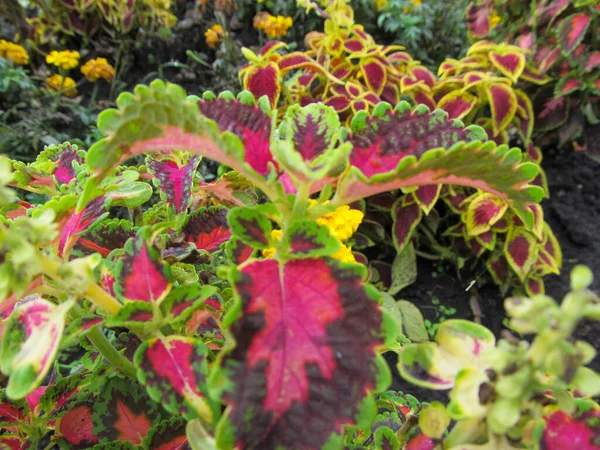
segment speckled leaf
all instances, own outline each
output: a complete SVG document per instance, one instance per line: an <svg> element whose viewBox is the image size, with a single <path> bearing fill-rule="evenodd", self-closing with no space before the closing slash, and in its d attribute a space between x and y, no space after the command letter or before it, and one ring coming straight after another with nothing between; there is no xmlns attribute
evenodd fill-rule
<svg viewBox="0 0 600 450"><path fill-rule="evenodd" d="M375 430L374 435L375 445L378 450L400 450L400 443L397 436L393 430L389 428L384 426L380 426Z"/></svg>
<svg viewBox="0 0 600 450"><path fill-rule="evenodd" d="M153 321L154 317L154 309L152 304L142 301L128 301L116 314L109 317L107 321L107 327L140 327Z"/></svg>
<svg viewBox="0 0 600 450"><path fill-rule="evenodd" d="M95 253L99 253L104 257L108 256L113 250L123 248L128 239L135 236L135 232L133 229L133 224L129 221L122 219L109 219L101 222L90 231L84 232L79 238L73 248L72 253L77 256L86 256Z"/></svg>
<svg viewBox="0 0 600 450"><path fill-rule="evenodd" d="M501 83L486 85L486 92L492 113L492 124L494 132L494 135L497 135L508 126L513 119L517 109L517 98L512 87L506 85Z"/></svg>
<svg viewBox="0 0 600 450"><path fill-rule="evenodd" d="M241 240L236 237L232 237L226 244L225 250L228 260L237 265L240 265L253 255L254 250L251 246L244 244Z"/></svg>
<svg viewBox="0 0 600 450"><path fill-rule="evenodd" d="M86 162L96 176L100 179L122 162L137 154L162 152L169 150L186 150L221 162L241 172L247 172L243 152L240 159L239 146L229 140L226 146L214 121L206 118L200 113L197 97L186 97L185 91L181 87L155 79L149 86L137 85L133 93L122 93L117 100L117 109L107 109L98 116L98 127L107 137L97 142L88 150Z"/></svg>
<svg viewBox="0 0 600 450"><path fill-rule="evenodd" d="M153 450L192 450L186 435L186 426L187 422L181 417L173 417L154 426L148 433L144 441L144 447Z"/></svg>
<svg viewBox="0 0 600 450"><path fill-rule="evenodd" d="M225 98L212 98L205 94L205 98L198 103L201 113L206 117L215 121L220 131L232 133L240 139L243 146L238 157L243 158L259 175L266 175L270 170L270 165L275 164L270 150L271 118L256 102L243 102L241 97L237 99ZM238 164L230 162L218 160L237 170ZM238 170L243 175L243 171Z"/></svg>
<svg viewBox="0 0 600 450"><path fill-rule="evenodd" d="M136 352L134 360L138 370L138 377L141 383L145 385L151 397L156 401L160 401L168 411L174 414L181 414L189 420L200 417L210 423L213 413L206 399L206 376L208 369L206 358L208 349L199 339L171 336L151 339L143 343Z"/></svg>
<svg viewBox="0 0 600 450"><path fill-rule="evenodd" d="M138 301L159 304L169 292L171 288L170 269L163 263L159 253L146 238L144 233L140 232L135 238L131 238L125 245L125 255L118 262L116 268L117 279L114 288L117 298L126 301Z"/></svg>
<svg viewBox="0 0 600 450"><path fill-rule="evenodd" d="M415 228L420 222L423 215L422 210L416 202L405 206L400 198L394 205L391 212L393 221L393 232L392 234L394 245L398 251L401 251L409 241Z"/></svg>
<svg viewBox="0 0 600 450"><path fill-rule="evenodd" d="M56 428L56 436L67 443L71 449L75 450L84 449L88 449L98 442L99 438L94 431L93 415L93 408L91 404L80 404L70 409L62 418L57 421Z"/></svg>
<svg viewBox="0 0 600 450"><path fill-rule="evenodd" d="M556 29L556 33L558 40L558 44L565 54L568 55L582 42L592 20L590 16L583 13L574 14L562 20Z"/></svg>
<svg viewBox="0 0 600 450"><path fill-rule="evenodd" d="M339 241L332 236L326 226L320 225L313 221L302 220L298 220L291 223L287 239L288 239L289 253L292 258L311 258L330 255L336 252L340 247Z"/></svg>
<svg viewBox="0 0 600 450"><path fill-rule="evenodd" d="M161 306L164 315L170 318L170 323L184 322L188 320L193 312L202 306L207 299L216 293L216 288L208 285L201 286L196 283L192 284L185 284L177 286L172 290Z"/></svg>
<svg viewBox="0 0 600 450"><path fill-rule="evenodd" d="M515 83L517 82L525 67L526 61L524 54L520 52L504 52L498 53L492 50L488 55L488 56L493 65L503 74L510 78Z"/></svg>
<svg viewBox="0 0 600 450"><path fill-rule="evenodd" d="M121 379L112 379L93 404L93 431L99 436L101 444L117 441L137 445L141 444L154 424L160 422L161 416L157 404L151 401L143 387L137 383Z"/></svg>
<svg viewBox="0 0 600 450"><path fill-rule="evenodd" d="M508 208L507 203L493 194L483 193L476 196L469 204L466 215L466 225L469 236L475 236L490 230L493 225L504 215Z"/></svg>
<svg viewBox="0 0 600 450"><path fill-rule="evenodd" d="M442 97L437 104L437 107L446 111L451 119L461 119L471 112L477 103L477 97L468 92L464 92L461 90L454 90Z"/></svg>
<svg viewBox="0 0 600 450"><path fill-rule="evenodd" d="M429 342L405 345L399 356L398 368L402 376L413 383L432 389L449 389L454 386L455 378L459 371L468 368L478 368L481 363L480 358L484 350L495 346L495 338L493 333L481 325L466 320L456 319L450 319L440 324L435 337L435 342Z"/></svg>
<svg viewBox="0 0 600 450"><path fill-rule="evenodd" d="M65 317L74 302L70 301L58 306L36 295L28 296L22 303L16 305L6 324L3 335L0 353L0 366L3 373L10 376L5 392L9 399L19 399L23 398L39 386L50 369L56 356L65 324Z"/></svg>
<svg viewBox="0 0 600 450"><path fill-rule="evenodd" d="M507 240L507 244L506 257L511 267L521 280L524 281L536 260L537 252L537 246L536 241L533 235L522 228L514 228Z"/></svg>
<svg viewBox="0 0 600 450"><path fill-rule="evenodd" d="M150 157L146 159L149 170L158 181L160 191L165 195L168 205L173 208L177 214L181 213L188 208L191 197L191 191L193 179L193 175L200 160L200 156L193 156L187 163L180 167L175 161L166 158L162 159L157 159Z"/></svg>
<svg viewBox="0 0 600 450"><path fill-rule="evenodd" d="M53 174L59 184L67 184L76 177L76 171L73 165L74 162L81 164L85 161L78 151L76 146L68 145L64 145L58 147L62 148L56 160L55 158L56 166Z"/></svg>
<svg viewBox="0 0 600 450"><path fill-rule="evenodd" d="M426 109L418 107L412 112L406 103L401 102L394 112L383 102L376 107L373 117L360 113L354 117L349 141L353 144L350 170L339 180L336 195L339 202L348 203L383 192L410 187L435 184L450 184L470 186L492 193L506 201L529 223L523 204L540 201L544 194L543 189L529 184L538 173L540 167L532 163L522 163L522 152L516 148L512 149L489 142L481 143L480 139L485 139L485 134L481 128L474 126L464 128L459 120L448 120L446 114L440 110L431 113Z"/></svg>
<svg viewBox="0 0 600 450"><path fill-rule="evenodd" d="M227 223L232 234L240 239L246 244L254 248L263 249L269 246L272 225L266 213L274 213L273 208L264 205L260 205L255 207L238 207L230 210L227 216Z"/></svg>
<svg viewBox="0 0 600 450"><path fill-rule="evenodd" d="M208 208L203 208L190 214L187 222L182 231L187 242L193 242L198 250L205 250L210 253L218 251L222 243L230 239L232 235L227 222L227 214L228 210L225 208L218 208L210 207Z"/></svg>
<svg viewBox="0 0 600 450"><path fill-rule="evenodd" d="M78 212L73 212L66 221L60 233L57 244L57 252L60 257L67 256L81 235L83 233L89 229L96 223L105 218L108 214L108 207L110 203L105 196L99 196L88 203L82 211Z"/></svg>
<svg viewBox="0 0 600 450"><path fill-rule="evenodd" d="M276 107L281 92L280 79L281 73L278 64L274 62L270 62L263 66L259 65L254 65L247 70L243 76L243 85L244 89L252 93L257 98L267 96L272 107Z"/></svg>
<svg viewBox="0 0 600 450"><path fill-rule="evenodd" d="M233 271L231 279L237 293L237 305L223 321L229 324L241 314L240 318L230 326L237 345L222 361L222 374L230 383L219 382L219 386L226 386L223 398L229 407L217 427L217 443L220 448L248 448L259 447L266 450L280 448L321 448L327 443L335 446L343 426L358 422L361 427L375 415L375 405L368 393L389 381L389 374L383 369L376 349L384 343L383 319L374 288L363 285L364 267L320 259L301 259L283 263L271 259L250 262ZM289 426L292 421L303 426Z"/></svg>

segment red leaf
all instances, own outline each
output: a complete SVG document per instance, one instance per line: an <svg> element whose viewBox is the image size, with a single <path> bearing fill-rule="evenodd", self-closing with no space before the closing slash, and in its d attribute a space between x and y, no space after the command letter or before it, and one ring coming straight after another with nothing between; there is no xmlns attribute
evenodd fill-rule
<svg viewBox="0 0 600 450"><path fill-rule="evenodd" d="M99 441L98 436L94 434L93 429L94 426L92 418L93 409L89 406L83 405L79 405L67 412L57 423L57 434L71 444L77 446L73 448L89 448Z"/></svg>
<svg viewBox="0 0 600 450"><path fill-rule="evenodd" d="M106 257L115 249L123 248L128 239L135 236L135 232L132 228L132 224L124 220L108 220L96 227L90 232L85 232L78 240L73 249L73 253L86 256L97 252Z"/></svg>
<svg viewBox="0 0 600 450"><path fill-rule="evenodd" d="M293 52L282 57L278 62L279 69L284 73L296 69L302 69L318 73L324 75L328 75L327 71L316 61L304 53L299 51L297 52Z"/></svg>
<svg viewBox="0 0 600 450"><path fill-rule="evenodd" d="M394 221L393 228L393 239L395 247L399 251L408 243L413 231L420 221L423 214L421 209L417 203L413 203L409 205L402 205L402 199L399 199L394 206L392 210L392 217Z"/></svg>
<svg viewBox="0 0 600 450"><path fill-rule="evenodd" d="M498 70L509 78L510 78L515 84L526 66L525 56L520 52L500 54L493 51L488 54L488 55L492 63Z"/></svg>
<svg viewBox="0 0 600 450"><path fill-rule="evenodd" d="M172 336L160 339L156 338L147 341L138 348L135 355L135 363L139 368L138 377L143 384L147 386L149 394L154 400L162 402L168 411L174 414L182 414L189 420L200 417L208 421L212 419L212 412L208 406L201 391L202 386L206 384L206 366L204 362L207 354L207 347L197 339Z"/></svg>
<svg viewBox="0 0 600 450"><path fill-rule="evenodd" d="M569 54L580 44L584 37L591 22L591 17L586 14L582 13L572 15L561 21L560 25L558 27L557 31L559 38L558 44L566 54Z"/></svg>
<svg viewBox="0 0 600 450"><path fill-rule="evenodd" d="M107 208L109 202L105 196L99 196L89 202L81 212L72 214L67 220L61 231L58 242L58 255L61 257L68 255L72 248L76 243L79 236L95 223L103 218L107 213Z"/></svg>
<svg viewBox="0 0 600 450"><path fill-rule="evenodd" d="M468 92L463 92L459 90L455 90L445 95L438 103L437 107L442 109L448 112L450 118L456 118L460 119L469 114L477 103L477 98Z"/></svg>
<svg viewBox="0 0 600 450"><path fill-rule="evenodd" d="M546 448L554 450L570 450L574 449L583 450L597 450L598 446L593 441L595 433L593 429L587 426L585 422L576 420L564 411L558 410L546 419L546 427L544 431L543 442Z"/></svg>
<svg viewBox="0 0 600 450"><path fill-rule="evenodd" d="M225 208L211 208L201 209L190 214L187 222L182 231L187 242L193 242L199 250L205 250L210 253L218 251L222 243L230 239L232 235L229 229L226 218L228 210Z"/></svg>
<svg viewBox="0 0 600 450"><path fill-rule="evenodd" d="M441 190L441 185L426 185L418 187L416 191L413 192L413 196L425 214L429 213L437 201Z"/></svg>
<svg viewBox="0 0 600 450"><path fill-rule="evenodd" d="M344 425L354 423L358 403L377 385L376 350L383 342L380 333L382 322L381 310L361 281L363 272L360 266L340 265L332 260L320 259L304 259L282 263L272 259L248 262L233 278L244 315L232 325L231 332L238 346L223 360L223 369L236 388L226 393L224 399L230 406L227 413L228 429L221 428L216 440L234 438L233 448L321 448L334 432L340 433ZM290 426L291 422L302 426Z"/></svg>
<svg viewBox="0 0 600 450"><path fill-rule="evenodd" d="M504 201L491 194L485 193L478 195L468 206L466 217L466 222L469 236L475 236L487 231L499 220L506 211L509 206Z"/></svg>
<svg viewBox="0 0 600 450"><path fill-rule="evenodd" d="M535 262L537 254L536 249L536 243L534 237L525 230L523 229L517 229L512 234L510 239L507 244L507 248L506 257L510 265L522 281L526 280L527 275Z"/></svg>
<svg viewBox="0 0 600 450"><path fill-rule="evenodd" d="M191 191L193 179L193 175L200 160L200 156L193 156L188 163L180 167L175 161L168 159L159 160L151 157L147 158L147 163L149 170L160 182L159 188L166 196L168 205L174 208L176 213L178 214L187 209L191 198Z"/></svg>
<svg viewBox="0 0 600 450"><path fill-rule="evenodd" d="M398 110L394 111L388 111L381 117L368 117L364 128L359 131L355 130L349 137L349 141L354 145L350 158L351 164L361 170L365 176L370 177L376 174L394 170L405 156L414 155L418 158L429 149L443 146L447 148L451 146L451 141L465 140L469 134L467 130L455 126L451 120L445 120L440 123L432 123L430 112L422 114L408 110L404 111Z"/></svg>
<svg viewBox="0 0 600 450"><path fill-rule="evenodd" d="M351 103L349 99L344 95L335 95L323 101L325 105L334 108L336 112L340 113L343 112L349 108Z"/></svg>
<svg viewBox="0 0 600 450"><path fill-rule="evenodd" d="M583 86L582 82L573 77L568 77L561 79L558 84L557 82L555 94L556 97L566 95L581 89Z"/></svg>
<svg viewBox="0 0 600 450"><path fill-rule="evenodd" d="M160 258L157 251L148 243L142 235L138 235L137 237L129 240L125 247L126 251L125 256L118 262L117 271L119 275L115 284L115 291L118 298L128 301L154 302L160 303L172 288L169 279L169 271Z"/></svg>
<svg viewBox="0 0 600 450"><path fill-rule="evenodd" d="M153 425L143 412L136 414L126 403L121 400L117 400L115 408L116 416L113 425L114 428L117 433L117 440L122 441L130 442L135 445L141 444L148 431Z"/></svg>
<svg viewBox="0 0 600 450"><path fill-rule="evenodd" d="M591 53L587 56L585 61L584 72L588 72L595 68L599 67L600 65L600 51L596 51Z"/></svg>
<svg viewBox="0 0 600 450"><path fill-rule="evenodd" d="M272 107L276 106L278 102L281 90L280 83L280 70L276 62L269 62L266 66L252 65L244 75L243 81L244 89L250 91L258 99L265 95L269 98L270 103Z"/></svg>
<svg viewBox="0 0 600 450"><path fill-rule="evenodd" d="M438 446L435 440L429 437L422 433L419 433L409 441L404 450L433 450Z"/></svg>
<svg viewBox="0 0 600 450"><path fill-rule="evenodd" d="M221 132L229 131L239 137L244 145L244 159L258 174L265 175L269 172L269 164L275 164L270 148L271 118L257 106L243 104L237 100L216 99L212 100L202 100L198 103L202 114L207 117L216 121Z"/></svg>
<svg viewBox="0 0 600 450"><path fill-rule="evenodd" d="M500 131L505 129L512 120L517 110L517 99L512 87L500 83L488 85L486 90L492 113L492 123L494 131L494 135L498 135Z"/></svg>
<svg viewBox="0 0 600 450"><path fill-rule="evenodd" d="M369 59L361 63L361 70L368 87L372 91L378 95L382 93L384 87L387 81L387 72L382 63L375 59Z"/></svg>
<svg viewBox="0 0 600 450"><path fill-rule="evenodd" d="M83 163L84 161L77 153L77 151L70 146L67 146L62 148L58 161L57 166L53 173L59 184L68 184L71 180L75 178L75 170L73 167L73 162Z"/></svg>

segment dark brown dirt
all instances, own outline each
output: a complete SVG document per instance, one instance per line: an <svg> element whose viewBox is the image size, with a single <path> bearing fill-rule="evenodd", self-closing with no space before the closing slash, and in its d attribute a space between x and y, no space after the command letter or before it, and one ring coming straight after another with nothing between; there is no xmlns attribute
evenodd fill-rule
<svg viewBox="0 0 600 450"><path fill-rule="evenodd" d="M551 197L543 202L545 218L558 238L563 252L563 269L559 276L549 276L545 278L546 294L560 302L569 289L569 273L576 264L585 264L591 268L595 277L591 290L600 291L600 188L600 163L593 161L584 154L566 150L547 150L542 165L547 175ZM419 260L418 281L398 294L401 298L414 302L422 311L425 318L433 322L439 321L439 305L457 309L452 318L475 319L469 303L474 291L465 291L473 277L463 275L461 280L450 266L440 273L439 266L430 261ZM504 327L505 312L503 306L503 299L498 290L492 283L479 287L479 302L482 314L482 324L490 328L497 337ZM447 400L447 392L433 392L417 388L402 379L395 368L396 357L392 354L385 354L393 372L393 383L391 388L412 394L422 401ZM600 322L585 321L580 324L574 337L588 341L600 352ZM590 367L600 371L600 357L596 357Z"/></svg>

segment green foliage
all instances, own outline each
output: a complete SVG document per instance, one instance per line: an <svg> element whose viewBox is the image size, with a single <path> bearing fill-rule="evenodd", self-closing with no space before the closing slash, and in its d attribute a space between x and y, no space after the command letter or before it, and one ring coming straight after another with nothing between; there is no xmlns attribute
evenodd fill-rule
<svg viewBox="0 0 600 450"><path fill-rule="evenodd" d="M405 46L407 52L433 70L443 61L447 58L455 58L465 55L468 41L467 26L464 19L467 4L467 0L458 0L453 2L451 6L445 0L425 0L418 2L414 0L388 0L383 6L376 20L378 25L386 34L386 38L392 39L393 44ZM360 16L356 19L362 24Z"/></svg>

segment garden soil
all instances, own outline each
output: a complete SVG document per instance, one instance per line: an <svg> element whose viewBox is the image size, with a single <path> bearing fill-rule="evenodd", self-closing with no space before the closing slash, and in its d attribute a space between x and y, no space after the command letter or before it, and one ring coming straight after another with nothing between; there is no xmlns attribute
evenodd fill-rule
<svg viewBox="0 0 600 450"><path fill-rule="evenodd" d="M563 251L563 268L560 275L552 275L545 278L546 294L560 302L569 289L569 273L576 264L584 264L590 267L594 274L593 292L600 293L600 163L594 161L581 152L552 149L545 151L542 165L548 178L550 197L542 203L546 220L556 235ZM496 286L489 284L475 290L466 290L473 278L468 276L459 278L450 266L446 272L440 273L434 262L421 259L418 263L418 278L416 282L402 291L398 297L412 302L420 308L425 318L434 323L439 320L439 305L456 309L456 313L449 318L476 319L469 301L476 291L481 313L481 323L491 329L498 338L501 334L505 317L502 297ZM396 369L396 355L389 353L384 356L392 368L393 376L392 389L415 395L420 401L447 400L447 391L430 391L418 388L403 380ZM574 337L588 341L600 352L600 322L584 321L578 328ZM600 371L600 356L596 356L590 367Z"/></svg>

